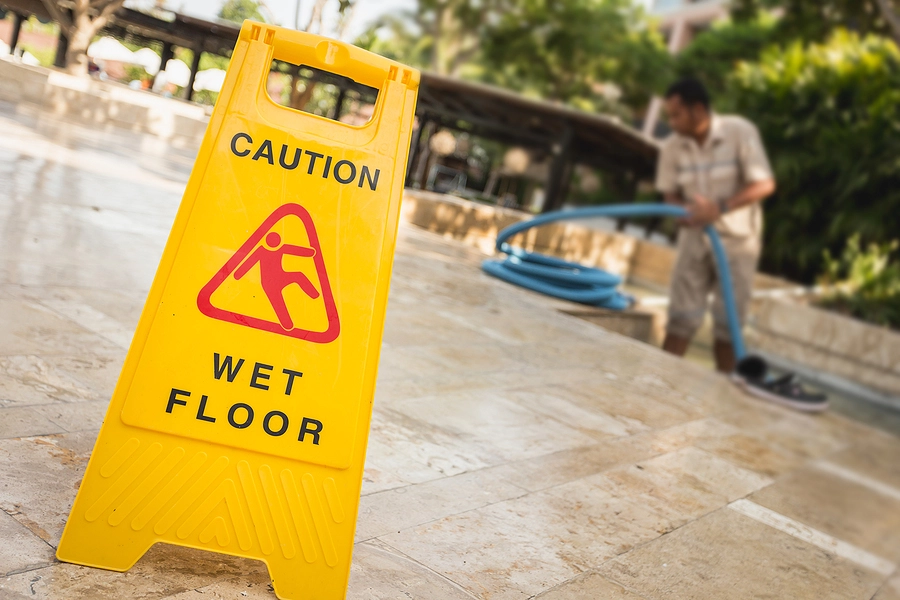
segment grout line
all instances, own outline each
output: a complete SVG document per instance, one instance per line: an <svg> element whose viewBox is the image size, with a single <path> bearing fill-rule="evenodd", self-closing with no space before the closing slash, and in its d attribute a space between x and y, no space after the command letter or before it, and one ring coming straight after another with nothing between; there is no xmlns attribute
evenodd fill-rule
<svg viewBox="0 0 900 600"><path fill-rule="evenodd" d="M887 578L878 589L874 592L869 600L876 600L881 597L881 592L884 590L888 590L890 593L889 586L900 591L900 586L896 586L892 583L894 579L893 576L897 574L896 570L892 575Z"/></svg>
<svg viewBox="0 0 900 600"><path fill-rule="evenodd" d="M133 332L112 318L89 305L74 301L51 299L43 299L38 303L43 307L61 316L74 322L85 329L123 349L128 350L132 340Z"/></svg>
<svg viewBox="0 0 900 600"><path fill-rule="evenodd" d="M60 563L58 561L54 561L52 562L42 563L38 563L17 569L15 569L0 575L4 577L9 577L20 574L38 570L53 566Z"/></svg>
<svg viewBox="0 0 900 600"><path fill-rule="evenodd" d="M468 321L464 316L455 314L446 310L439 310L436 314L445 319L457 325L488 337L497 342L513 345L520 345L526 343L521 340L517 340L506 335L502 332L486 327L479 326Z"/></svg>
<svg viewBox="0 0 900 600"><path fill-rule="evenodd" d="M501 477L502 481L519 490L521 494L502 498L455 512L449 512L422 522L405 526L398 530L397 533L411 529L428 525L435 523L444 519L465 514L471 512L484 509L494 505L522 498L532 493L528 490L506 479ZM367 538L354 539L354 544L369 542L376 540L380 543L387 543L380 539L395 532L392 528L390 532L377 534ZM412 487L422 485L426 485L433 482L443 480L432 480L418 484L411 484L405 487ZM468 473L473 473L478 471L469 471L448 477L460 477ZM392 488L379 493L397 490L401 488ZM486 467L482 469L491 469L497 467Z"/></svg>
<svg viewBox="0 0 900 600"><path fill-rule="evenodd" d="M429 572L444 580L459 591L472 598L478 600L478 597L471 593L469 590L446 575L421 562L399 549L379 538L373 538L378 544L369 544L377 548L380 546L382 550L387 550L419 566Z"/></svg>
<svg viewBox="0 0 900 600"><path fill-rule="evenodd" d="M729 508L741 514L838 556L844 558L885 576L891 575L897 566L885 559L836 538L746 499L740 499L729 504Z"/></svg>
<svg viewBox="0 0 900 600"><path fill-rule="evenodd" d="M0 509L0 514L8 515L15 523L19 527L26 531L28 535L32 536L44 544L51 549L53 557L52 562L42 563L37 563L12 570L4 574L0 574L5 577L21 573L44 568L51 566L59 562L56 558L56 554L57 548L48 540L43 538L28 527L13 514L4 509Z"/></svg>
<svg viewBox="0 0 900 600"><path fill-rule="evenodd" d="M563 589L567 586L580 579L584 579L593 575L595 575L608 582L623 589L628 592L633 596L642 600L654 600L627 585L600 572L595 568L589 568L577 574L572 577L528 597L528 600L539 600L543 596Z"/></svg>
<svg viewBox="0 0 900 600"><path fill-rule="evenodd" d="M900 501L900 489L884 483L878 480L826 460L823 460L813 463L814 468L867 488L889 498Z"/></svg>

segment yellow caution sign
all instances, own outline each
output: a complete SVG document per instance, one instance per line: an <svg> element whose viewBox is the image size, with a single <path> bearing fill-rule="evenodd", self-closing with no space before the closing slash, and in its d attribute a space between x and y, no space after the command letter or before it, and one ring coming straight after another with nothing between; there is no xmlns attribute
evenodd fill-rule
<svg viewBox="0 0 900 600"><path fill-rule="evenodd" d="M132 344L57 552L59 560L121 571L129 569L154 543L163 542L264 560L279 598L344 598L349 574L355 525L407 156L419 77L418 72L359 49L321 37L247 21L242 28L227 75ZM356 127L284 107L269 98L267 83L273 59L333 72L379 90L371 121Z"/></svg>

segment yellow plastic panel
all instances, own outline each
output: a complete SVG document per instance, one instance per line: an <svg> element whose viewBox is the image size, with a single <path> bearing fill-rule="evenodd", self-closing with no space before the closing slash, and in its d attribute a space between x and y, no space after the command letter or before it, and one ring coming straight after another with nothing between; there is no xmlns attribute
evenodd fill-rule
<svg viewBox="0 0 900 600"><path fill-rule="evenodd" d="M230 66L130 350L57 552L59 560L115 570L128 570L155 542L166 542L266 561L279 598L334 599L345 596L408 148L419 78L418 72L353 47L321 37L247 21L243 26ZM279 106L265 92L272 58L324 69L380 89L372 120L357 128Z"/></svg>

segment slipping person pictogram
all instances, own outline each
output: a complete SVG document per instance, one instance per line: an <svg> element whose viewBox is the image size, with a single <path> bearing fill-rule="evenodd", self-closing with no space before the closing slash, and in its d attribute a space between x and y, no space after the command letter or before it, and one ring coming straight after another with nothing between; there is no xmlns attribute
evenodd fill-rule
<svg viewBox="0 0 900 600"><path fill-rule="evenodd" d="M286 204L277 208L256 230L201 290L197 299L197 306L203 315L231 323L317 343L329 343L339 337L340 325L335 301L330 285L320 244L313 221L308 211L298 204ZM242 280L258 264L260 285L275 315L275 320L265 318L260 314L231 305L224 297L214 302L213 294L229 281ZM309 299L321 302L327 322L325 326L316 328L304 323L305 314L292 313L285 298L287 288L296 284ZM283 228L285 219L298 220L305 231L308 245L287 244L290 237ZM305 273L286 269L284 263L287 257L311 259L317 281ZM283 233L275 232L278 227Z"/></svg>
<svg viewBox="0 0 900 600"><path fill-rule="evenodd" d="M284 299L284 289L295 283L312 299L316 299L321 295L306 275L301 272L285 271L283 264L284 256L315 257L316 253L315 249L307 247L287 244L282 244L281 236L275 232L269 232L265 238L265 244L258 247L238 268L234 273L235 280L240 280L254 265L259 264L261 285L282 327L286 330L293 330L294 324Z"/></svg>

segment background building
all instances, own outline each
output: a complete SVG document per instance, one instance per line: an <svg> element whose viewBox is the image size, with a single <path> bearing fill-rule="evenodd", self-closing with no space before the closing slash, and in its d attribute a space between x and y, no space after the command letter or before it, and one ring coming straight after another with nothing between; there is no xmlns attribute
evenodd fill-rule
<svg viewBox="0 0 900 600"><path fill-rule="evenodd" d="M669 50L673 53L677 53L689 44L697 34L709 28L712 23L728 17L729 9L728 0L655 0L651 9L651 14L659 20L659 28L666 40Z"/></svg>

